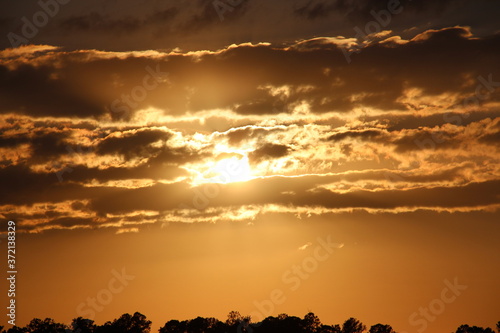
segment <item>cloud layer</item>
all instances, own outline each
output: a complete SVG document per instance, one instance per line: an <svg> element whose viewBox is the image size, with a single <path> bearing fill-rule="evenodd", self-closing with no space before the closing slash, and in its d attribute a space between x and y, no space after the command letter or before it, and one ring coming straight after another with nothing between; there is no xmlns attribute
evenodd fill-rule
<svg viewBox="0 0 500 333"><path fill-rule="evenodd" d="M1 208L4 218L18 220L23 230L36 231L57 228L82 228L113 227L130 230L146 223L177 221L185 222L251 219L270 212L317 214L362 210L376 212L497 210L499 199L498 143L500 130L499 103L500 74L497 64L498 36L475 37L468 28L456 27L424 32L407 39L387 33L354 47L341 38L315 38L281 46L267 43L234 45L217 51L179 52L144 51L140 52L67 51L53 46L28 46L0 51L1 117L0 151ZM252 175L241 175L242 169L230 163L248 163ZM244 176L253 180L233 183Z"/></svg>

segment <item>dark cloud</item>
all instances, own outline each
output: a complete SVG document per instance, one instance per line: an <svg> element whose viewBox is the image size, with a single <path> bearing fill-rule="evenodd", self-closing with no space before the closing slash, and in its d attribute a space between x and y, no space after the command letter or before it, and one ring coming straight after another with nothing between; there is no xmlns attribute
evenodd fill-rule
<svg viewBox="0 0 500 333"><path fill-rule="evenodd" d="M197 0L197 12L191 16L183 23L178 27L178 31L183 34L198 32L202 29L210 27L212 25L226 21L232 21L239 20L244 15L248 8L249 0L240 0L236 6L227 1Z"/></svg>
<svg viewBox="0 0 500 333"><path fill-rule="evenodd" d="M480 138L480 141L486 143L494 145L498 148L498 144L500 141L500 130L497 130L497 132L488 134L485 135Z"/></svg>
<svg viewBox="0 0 500 333"><path fill-rule="evenodd" d="M351 53L352 63L348 64L343 51L333 43L325 41L313 44L301 43L286 49L263 45L234 47L218 53L207 53L199 55L155 55L149 56L131 55L125 58L116 54L104 57L92 52L43 54L43 65L34 66L23 63L16 68L0 67L2 106L3 111L15 110L37 116L71 116L100 118L106 115L116 119L131 117L137 110L151 106L162 110L167 114L176 115L213 109L231 109L243 115L290 113L296 105L307 102L314 113L334 112L345 113L361 107L377 108L384 110L416 109L403 100L408 88L419 89L426 95L455 93L474 98L477 85L491 77L494 82L500 76L494 55L500 51L499 36L472 39L467 29L458 27L428 32L405 44L374 43L364 48L359 54ZM291 92L285 96L272 94L272 87L288 87ZM464 86L464 76L469 76L477 82L474 86ZM489 93L487 101L500 100L499 94ZM144 88L144 84L155 86L149 90ZM57 68L48 59L58 63ZM478 106L484 101L477 99ZM479 90L484 94L486 87Z"/></svg>
<svg viewBox="0 0 500 333"><path fill-rule="evenodd" d="M0 194L0 204L32 204L38 202L56 202L68 200L88 199L99 193L104 193L117 190L112 188L88 188L82 187L94 180L101 182L106 182L112 180L144 179L157 180L174 179L178 177L186 176L186 171L176 166L157 163L148 163L135 167L112 167L104 169L86 167L75 165L67 165L59 171L60 178L57 172L51 172L47 173L35 172L24 166L9 166L0 169L0 179L3 185ZM82 185L75 184L80 182Z"/></svg>
<svg viewBox="0 0 500 333"><path fill-rule="evenodd" d="M440 127L441 126L447 124L464 127L484 119L498 117L498 112L493 110L491 111L461 112L453 111L428 115L419 116L415 116L415 114L391 115L384 116L383 118L371 116L364 117L364 121L371 122L375 121L379 124L384 125L388 131L399 131L403 129L411 129Z"/></svg>
<svg viewBox="0 0 500 333"><path fill-rule="evenodd" d="M96 153L101 155L108 154L114 155L117 154L123 156L128 160L135 157L148 156L159 152L164 144L172 135L171 133L160 130L144 130L133 133L129 133L121 136L109 136L103 139L96 147ZM159 141L162 142L160 147L152 147L149 145Z"/></svg>
<svg viewBox="0 0 500 333"><path fill-rule="evenodd" d="M142 170L155 174L154 170L166 168L166 165L180 165L192 161L200 160L212 155L210 153L202 150L195 150L184 146L172 147L169 146L169 140L173 137L173 133L166 130L152 129L142 129L140 130L133 130L133 132L124 132L118 135L110 135L99 142L92 151L99 155L122 156L127 161L134 158L147 159L146 166L149 170ZM117 169L109 174L121 174ZM130 170L132 174L136 171ZM175 168L178 174L179 170ZM139 174L144 174L140 171Z"/></svg>
<svg viewBox="0 0 500 333"><path fill-rule="evenodd" d="M113 18L111 15L93 11L87 14L72 16L60 22L60 28L69 33L79 31L101 33L125 34L138 32L146 26L160 24L165 25L175 18L178 13L178 9L174 7L154 12L143 18L128 16L120 18Z"/></svg>
<svg viewBox="0 0 500 333"><path fill-rule="evenodd" d="M51 225L65 227L65 228L81 226L91 226L96 225L96 219L90 218L65 217L61 217L63 218L58 218L51 221Z"/></svg>
<svg viewBox="0 0 500 333"><path fill-rule="evenodd" d="M29 143L30 141L29 137L17 135L13 136L2 136L4 135L0 136L0 148L15 147L22 144Z"/></svg>
<svg viewBox="0 0 500 333"><path fill-rule="evenodd" d="M364 140L370 140L376 137L382 136L385 132L378 130L364 130L360 131L348 131L334 134L328 137L328 140L335 141L339 141L343 140L347 138L358 138Z"/></svg>
<svg viewBox="0 0 500 333"><path fill-rule="evenodd" d="M0 190L0 202L4 204L12 203L25 204L31 204L40 201L45 201L41 194L46 193L51 188L57 185L58 180L55 174L46 174L36 173L30 170L28 166L10 166L0 169L0 180L3 185Z"/></svg>
<svg viewBox="0 0 500 333"><path fill-rule="evenodd" d="M417 189L405 191L385 191L380 193L376 193L369 191L355 191L345 195L333 193L326 190L319 190L310 196L305 196L297 200L297 204L303 204L313 206L319 205L330 208L365 207L387 209L401 207L434 207L449 208L466 207L488 205L494 204L499 193L498 189L499 181L493 181L489 182L472 184L462 187L441 187L429 189Z"/></svg>
<svg viewBox="0 0 500 333"><path fill-rule="evenodd" d="M288 155L290 147L284 145L268 143L258 148L249 154L249 158L252 163L258 163L263 160L268 159L279 158Z"/></svg>
<svg viewBox="0 0 500 333"><path fill-rule="evenodd" d="M29 158L26 162L33 164L41 164L53 160L61 155L71 153L71 148L67 141L70 134L69 132L61 131L52 131L48 129L39 128L31 133L18 134L12 135L0 135L0 147L7 148L15 148L22 152L23 150L28 149L29 151ZM20 145L29 145L24 147L20 147Z"/></svg>
<svg viewBox="0 0 500 333"><path fill-rule="evenodd" d="M187 176L187 172L175 165L169 165L165 163L160 163L153 161L149 161L136 167L109 167L105 169L95 168L90 168L78 165L72 166L68 166L72 172L63 173L63 181L75 182L84 184L89 183L94 180L101 182L105 182L113 180L128 180L133 179L156 180L172 180L179 177Z"/></svg>
<svg viewBox="0 0 500 333"><path fill-rule="evenodd" d="M0 95L3 101L1 109L3 112L15 110L19 112L39 116L57 116L61 117L68 116L77 115L81 117L87 117L104 113L105 109L98 101L86 98L81 90L73 89L63 80L52 79L52 75L56 74L55 68L48 66L35 67L27 64L20 66L14 70L10 70L5 67L0 65Z"/></svg>
<svg viewBox="0 0 500 333"><path fill-rule="evenodd" d="M89 0L61 5L57 14L32 37L27 38L29 43L37 44L60 45L75 50L88 49L111 50L117 51L180 48L184 50L217 49L236 43L267 41L275 43L280 43L320 36L355 36L354 26L364 29L366 23L376 20L370 12L374 10L378 12L387 9L388 0L369 1L365 0L279 0L271 2L263 0L246 1L200 0L185 2L170 0L161 1L151 0L139 2L130 0L116 1ZM460 25L471 26L476 33L484 36L496 32L499 27L495 14L498 10L498 2L486 0L463 0L417 1L401 0L403 11L392 17L386 28L406 37L416 32L421 32L426 29ZM22 37L23 17L31 20L34 14L41 10L39 2L19 3L5 0L0 6L0 21L7 31ZM12 46L8 38L1 38L0 48L7 48Z"/></svg>
<svg viewBox="0 0 500 333"><path fill-rule="evenodd" d="M487 130L488 124L492 123L488 118L484 118L485 114L475 114L475 120L464 118L464 114L450 114L444 115L450 122L443 122L443 115L439 114L431 117L418 118L403 116L402 119L409 123L414 119L415 123L407 129L401 128L401 124L397 124L398 130L393 129L389 131L385 130L372 129L362 130L351 130L333 134L326 139L335 142L339 142L349 138L358 139L364 142L379 143L386 145L393 145L397 153L406 153L411 151L426 150L439 150L441 151L461 148L468 144L472 144L476 141L481 143L494 144L498 136L498 132L492 132ZM348 155L353 151L353 144L343 144L341 148L344 154ZM457 130L454 126L469 126L468 135L464 135L463 130ZM467 124L457 123L453 122L463 119L468 119ZM418 126L419 123L429 123L429 127ZM477 121L482 121L481 126ZM453 126L446 126L449 124Z"/></svg>
<svg viewBox="0 0 500 333"><path fill-rule="evenodd" d="M68 138L68 133L58 132L51 132L38 136L30 140L30 142L32 153L30 160L30 162L34 164L43 163L53 159L57 156L64 154L70 153L67 149L69 146L65 140Z"/></svg>
<svg viewBox="0 0 500 333"><path fill-rule="evenodd" d="M413 207L418 208L451 208L485 206L497 203L497 197L500 193L499 186L499 181L491 181L480 183L472 183L464 186L420 188L403 191L397 190L374 191L364 190L355 190L344 193L338 193L322 188L315 188L315 184L320 185L329 178L325 178L309 176L296 179L286 178L277 178L254 180L245 184L207 185L202 185L194 189L190 190L182 183L155 186L139 189L123 189L108 196L104 196L92 201L92 208L101 214L112 213L124 213L136 210L150 210L159 212L184 208L229 207L238 207L244 205L259 205L268 204L287 205L292 204L296 207L321 207L333 209L354 208L390 209ZM220 192L218 196L212 198L202 197L207 186L216 186ZM195 202L206 204L196 207Z"/></svg>
<svg viewBox="0 0 500 333"><path fill-rule="evenodd" d="M100 196L92 200L91 204L91 208L101 216L104 216L109 213L121 213L132 212L136 210L150 210L159 212L167 210L178 209L182 209L181 204L190 202L195 192L190 192L188 184L184 183L176 183L172 184L157 184L153 186L133 190L121 189L117 189L108 194Z"/></svg>
<svg viewBox="0 0 500 333"><path fill-rule="evenodd" d="M376 11L387 10L388 4L392 2L388 0L310 0L293 10L297 16L306 18L310 20L320 19L329 17L331 14L336 13L340 15L346 16L352 21L359 23L374 19L370 11ZM406 11L417 12L425 12L427 15L432 14L440 14L447 9L452 1L448 0L413 2L410 0L398 0L391 3L398 4L397 8L402 8ZM465 0L458 2L465 3Z"/></svg>
<svg viewBox="0 0 500 333"><path fill-rule="evenodd" d="M461 141L456 139L457 135L456 133L449 133L443 130L422 130L417 132L406 135L392 142L396 145L396 151L403 153L409 151L425 149L446 149L455 148L460 147Z"/></svg>
<svg viewBox="0 0 500 333"><path fill-rule="evenodd" d="M88 32L89 31L105 31L107 32L112 31L122 33L128 33L136 31L140 27L142 22L135 18L129 17L121 19L116 19L114 20L99 13L95 12L92 12L86 15L74 16L64 20L61 24L61 28L68 31L81 30Z"/></svg>
<svg viewBox="0 0 500 333"><path fill-rule="evenodd" d="M286 127L268 127L270 128L261 127L245 126L247 127L242 127L231 130L223 134L227 137L229 144L236 146L247 140L254 140L252 139L259 140L265 138L266 135L273 133L286 131Z"/></svg>
<svg viewBox="0 0 500 333"><path fill-rule="evenodd" d="M12 17L0 17L0 29L3 31L8 31L14 20Z"/></svg>

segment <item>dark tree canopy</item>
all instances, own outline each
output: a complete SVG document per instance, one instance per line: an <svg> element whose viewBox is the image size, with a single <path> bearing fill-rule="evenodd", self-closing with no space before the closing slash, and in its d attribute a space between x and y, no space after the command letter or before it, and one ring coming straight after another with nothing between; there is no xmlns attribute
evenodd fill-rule
<svg viewBox="0 0 500 333"><path fill-rule="evenodd" d="M40 320L42 319L34 318L26 327L29 333L65 333L66 329L66 326L62 324L58 323L56 323L53 319L47 318L44 320Z"/></svg>
<svg viewBox="0 0 500 333"><path fill-rule="evenodd" d="M314 333L320 332L322 325L322 324L319 318L314 313L310 312L304 316L303 323L304 330L307 332Z"/></svg>
<svg viewBox="0 0 500 333"><path fill-rule="evenodd" d="M490 328L484 328L475 326L463 325L462 325L457 328L456 333L496 333Z"/></svg>
<svg viewBox="0 0 500 333"><path fill-rule="evenodd" d="M147 320L145 315L135 311L134 316L127 313L116 319L112 322L106 322L103 326L97 327L96 332L99 333L149 333L151 326L151 321Z"/></svg>
<svg viewBox="0 0 500 333"><path fill-rule="evenodd" d="M369 332L370 333L396 333L390 325L384 325L379 323L370 327Z"/></svg>
<svg viewBox="0 0 500 333"><path fill-rule="evenodd" d="M359 320L356 319L351 317L345 321L342 327L342 333L361 333L366 330L366 326L362 324Z"/></svg>
<svg viewBox="0 0 500 333"><path fill-rule="evenodd" d="M79 317L72 320L71 327L73 331L81 333L92 333L95 331L96 327L93 320L87 319L81 318L83 317Z"/></svg>
<svg viewBox="0 0 500 333"><path fill-rule="evenodd" d="M22 327L14 326L10 328L5 332L10 333L27 333L28 331L29 330L25 327Z"/></svg>
<svg viewBox="0 0 500 333"><path fill-rule="evenodd" d="M236 311L231 311L224 322L212 317L197 317L193 319L180 321L173 319L168 321L159 329L159 333L364 333L367 328L362 322L355 318L349 318L341 326L337 324L329 325L322 323L319 317L312 312L308 312L303 318L282 313L275 316L269 316L259 322L252 322L250 316L244 316ZM24 327L14 326L6 329L0 325L0 333L151 333L151 321L144 315L136 311L133 315L126 313L114 320L106 322L102 325L97 325L93 320L80 317L74 318L70 325L61 324L50 318L42 319L36 318L32 320ZM454 333L495 333L492 329L466 325L460 325ZM389 325L379 323L371 326L367 333L398 333ZM500 333L500 320L496 325L497 331Z"/></svg>

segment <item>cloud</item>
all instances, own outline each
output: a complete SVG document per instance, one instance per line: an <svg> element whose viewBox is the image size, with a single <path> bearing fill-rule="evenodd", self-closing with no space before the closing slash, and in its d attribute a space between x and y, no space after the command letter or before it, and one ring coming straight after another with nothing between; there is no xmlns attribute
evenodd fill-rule
<svg viewBox="0 0 500 333"><path fill-rule="evenodd" d="M329 184L330 177L312 176L306 176L295 178L288 178L276 177L254 180L241 184L206 184L191 189L182 183L159 185L137 189L122 189L111 194L92 201L92 208L97 211L99 215L124 213L136 210L154 211L158 212L190 207L195 210L200 207L204 209L208 207L234 207L268 205L286 206L292 204L292 207L336 209L371 209L392 210L400 208L453 209L493 205L497 205L498 187L498 180L452 186L434 186L409 189L403 191L391 189L374 191L354 188L348 191L328 189L323 186ZM210 187L217 188L217 196L204 195ZM196 207L197 202L203 204Z"/></svg>
<svg viewBox="0 0 500 333"><path fill-rule="evenodd" d="M175 18L178 14L178 9L175 7L170 7L165 9L154 12L147 15L143 18L139 18L135 16L127 16L119 18L114 18L107 14L94 11L86 14L75 15L64 19L59 23L60 28L68 32L73 32L83 31L87 33L91 32L96 33L103 33L124 34L135 33L141 30L146 26L160 24L164 25Z"/></svg>
<svg viewBox="0 0 500 333"><path fill-rule="evenodd" d="M247 222L262 214L317 214L356 211L399 213L412 210L455 211L497 209L498 153L500 72L496 63L498 36L476 37L465 26L426 31L400 43L373 41L354 54L350 65L345 60L342 38L317 38L278 45L266 43L233 45L216 51L183 52L173 51L114 52L90 50L72 51L43 45L4 50L0 55L1 96L5 103L0 106L0 180L4 185L0 191L0 202L6 218L19 219L23 230L33 232L52 229L101 228L140 228L140 223L192 222L224 220ZM206 175L213 174L218 161L233 156L249 159L252 179L244 182L221 184L207 183ZM116 101L130 110L128 118L117 114L112 107ZM167 72L169 83L160 80L154 89L145 90L159 75L162 79ZM148 92L139 99L140 91Z"/></svg>
<svg viewBox="0 0 500 333"><path fill-rule="evenodd" d="M117 136L113 136L111 135L105 138L96 145L96 153L101 155L108 154L117 154L122 156L127 160L135 157L139 157L147 155L151 155L160 151L168 139L172 137L171 133L162 130L146 129L145 130L122 132ZM159 146L151 146L155 143L159 143Z"/></svg>
<svg viewBox="0 0 500 333"><path fill-rule="evenodd" d="M357 23L361 22L365 22L372 19L371 11L387 10L390 1L384 0L368 1L370 0L309 0L306 2L301 2L302 4L294 10L295 15L311 20L323 19L328 17L335 13L346 16L352 21ZM406 11L416 12L424 12L428 15L440 14L447 9L452 1L448 0L442 0L430 2L424 2L414 3L409 0L403 0L393 2L402 8Z"/></svg>
<svg viewBox="0 0 500 333"><path fill-rule="evenodd" d="M349 138L359 138L365 140L369 140L383 135L384 133L383 131L379 130L364 130L360 131L347 131L339 133L333 134L329 137L328 136L328 140L337 141L344 140L342 139Z"/></svg>
<svg viewBox="0 0 500 333"><path fill-rule="evenodd" d="M249 158L252 163L257 163L265 159L274 158L279 158L288 155L289 147L285 145L283 145L268 143L258 148L249 154Z"/></svg>
<svg viewBox="0 0 500 333"><path fill-rule="evenodd" d="M73 50L93 49L115 51L161 49L180 49L185 50L218 49L234 43L267 41L276 44L328 35L352 37L356 34L355 27L364 28L367 22L375 21L370 11L386 10L389 1L343 0L278 0L271 2L263 0L245 1L215 1L226 11L220 16L212 0L200 0L185 2L166 0L161 2L149 0L138 3L131 0L107 1L90 0L61 6L58 12L29 42L34 44L61 45ZM401 0L403 11L392 17L388 28L398 36L408 37L415 33L430 29L439 29L446 26L465 25L473 27L474 31L481 35L493 34L499 28L494 13L498 11L498 3L486 0L434 1L420 2ZM22 35L23 17L30 19L41 9L38 2L19 4L15 2L2 2L0 13L0 21L4 31ZM0 48L11 47L8 37L0 40Z"/></svg>
<svg viewBox="0 0 500 333"><path fill-rule="evenodd" d="M186 22L180 25L178 29L181 32L187 33L192 32L198 32L203 29L222 21L230 21L239 20L244 15L248 8L249 0L239 0L237 5L233 5L224 1L218 2L210 0L198 0L197 5L198 9L195 14L187 18Z"/></svg>
<svg viewBox="0 0 500 333"><path fill-rule="evenodd" d="M303 245L298 248L299 251L302 251L306 249L313 244L310 242L309 242Z"/></svg>
<svg viewBox="0 0 500 333"><path fill-rule="evenodd" d="M360 53L350 55L354 63L348 64L341 46L330 40L311 44L300 42L285 48L265 44L233 46L216 52L192 53L130 52L116 52L40 50L30 55L29 61L23 56L15 54L0 61L2 112L14 111L34 116L72 117L95 119L124 119L148 108L155 108L165 115L178 116L213 110L228 110L243 116L289 114L304 112L319 114L331 112L342 114L365 108L385 112L415 109L426 111L435 108L462 108L473 103L467 97L474 97L479 78L500 77L493 60L499 37L473 38L469 29L459 27L424 32L404 44L390 44L375 42L364 47ZM168 72L169 83L154 80ZM499 94L488 94L487 101L499 101ZM286 87L287 94L275 93L278 87ZM438 101L443 104L430 104L433 96ZM480 98L478 106L485 102ZM130 112L117 112L124 109Z"/></svg>
<svg viewBox="0 0 500 333"><path fill-rule="evenodd" d="M116 232L116 234L131 233L135 233L139 232L139 228L135 228L135 227L133 228L119 228Z"/></svg>

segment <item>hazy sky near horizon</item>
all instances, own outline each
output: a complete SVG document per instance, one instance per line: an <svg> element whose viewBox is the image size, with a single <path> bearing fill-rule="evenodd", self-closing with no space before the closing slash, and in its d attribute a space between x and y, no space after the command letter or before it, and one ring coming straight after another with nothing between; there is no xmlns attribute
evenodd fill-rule
<svg viewBox="0 0 500 333"><path fill-rule="evenodd" d="M499 165L500 109L500 3L493 1L365 1L361 0L225 1L49 1L0 2L0 218L16 221L18 237L18 326L37 316L67 323L76 316L92 317L98 324L138 310L146 315L156 329L169 320L212 316L223 320L230 310L254 317L283 314L301 316L312 310L326 324L340 324L352 315L367 325L390 324L400 333L453 331L461 324L493 327L499 319L500 175Z"/></svg>

